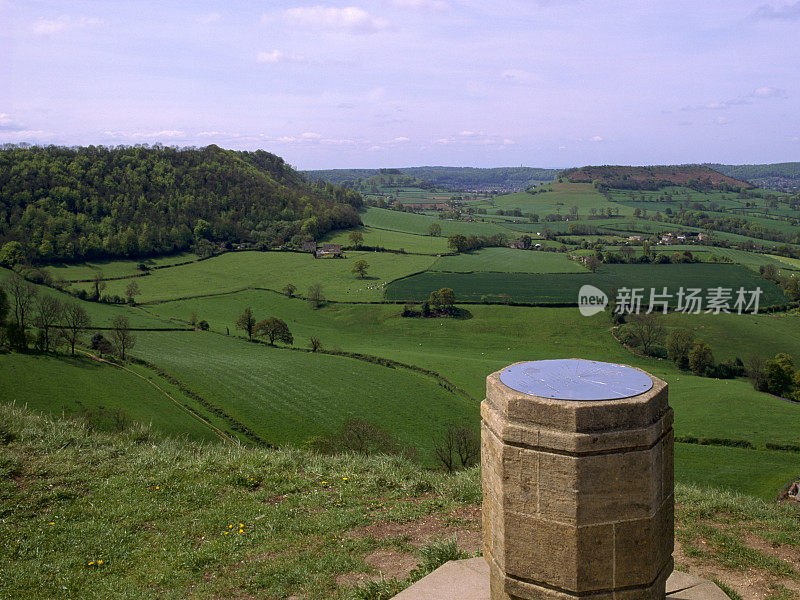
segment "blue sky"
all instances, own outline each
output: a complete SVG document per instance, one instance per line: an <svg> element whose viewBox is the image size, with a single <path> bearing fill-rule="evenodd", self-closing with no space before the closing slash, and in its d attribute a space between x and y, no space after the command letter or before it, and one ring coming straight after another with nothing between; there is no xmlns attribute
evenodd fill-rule
<svg viewBox="0 0 800 600"><path fill-rule="evenodd" d="M217 144L225 148L269 150L302 169L426 165L494 166L521 165L557 167L590 164L669 164L691 162L762 163L800 160L800 1L684 0L657 1L553 0L420 0L227 2L0 0L0 142L113 145L157 142L177 146Z"/></svg>

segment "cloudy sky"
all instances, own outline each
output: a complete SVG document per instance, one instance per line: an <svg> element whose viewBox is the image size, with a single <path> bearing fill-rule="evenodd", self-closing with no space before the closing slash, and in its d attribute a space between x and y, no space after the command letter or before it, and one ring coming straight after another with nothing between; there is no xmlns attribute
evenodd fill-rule
<svg viewBox="0 0 800 600"><path fill-rule="evenodd" d="M0 142L110 145L160 142L177 146L217 144L225 148L270 150L303 169L425 165L501 166L518 165L557 167L587 164L669 164L689 162L763 163L800 160L800 1L686 0L502 0L358 0L218 1L179 2L168 0L0 0Z"/></svg>

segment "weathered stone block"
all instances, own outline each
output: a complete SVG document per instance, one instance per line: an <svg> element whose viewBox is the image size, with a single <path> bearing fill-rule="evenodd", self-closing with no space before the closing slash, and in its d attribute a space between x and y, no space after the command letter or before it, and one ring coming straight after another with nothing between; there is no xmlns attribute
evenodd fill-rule
<svg viewBox="0 0 800 600"><path fill-rule="evenodd" d="M484 553L491 566L492 599L563 600L578 598L656 600L664 599L664 583L672 570L673 528L673 451L672 412L667 403L667 384L655 378L651 389L636 396L612 400L576 401L531 396L504 385L498 372L487 377L487 398L482 404L482 437Z"/></svg>

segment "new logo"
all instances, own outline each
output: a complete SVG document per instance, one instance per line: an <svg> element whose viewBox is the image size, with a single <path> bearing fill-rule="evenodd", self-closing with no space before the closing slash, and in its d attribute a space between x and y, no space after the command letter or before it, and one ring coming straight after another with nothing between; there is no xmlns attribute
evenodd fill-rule
<svg viewBox="0 0 800 600"><path fill-rule="evenodd" d="M591 285L582 285L579 291L578 304L580 313L584 316L591 316L603 311L608 304L608 297L603 291Z"/></svg>

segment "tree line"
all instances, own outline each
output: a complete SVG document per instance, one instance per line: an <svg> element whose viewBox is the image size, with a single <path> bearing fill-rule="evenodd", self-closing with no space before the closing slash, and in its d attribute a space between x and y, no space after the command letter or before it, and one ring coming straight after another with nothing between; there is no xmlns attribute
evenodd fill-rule
<svg viewBox="0 0 800 600"><path fill-rule="evenodd" d="M28 352L31 346L43 353L55 352L66 346L74 357L76 350L92 327L91 319L85 309L77 302L65 301L53 294L39 293L39 288L17 273L13 273L0 284L0 346L21 352ZM112 321L109 341L99 332L92 338L91 347L101 353L114 353L124 360L128 351L135 346L135 337L131 334L129 319L123 315L117 315Z"/></svg>
<svg viewBox="0 0 800 600"><path fill-rule="evenodd" d="M219 249L221 244L244 243L261 248L310 241L333 229L351 227L361 224L357 210L363 203L360 194L322 181L311 185L279 157L263 151L247 152L224 150L216 146L182 149L161 146L107 147L20 147L7 145L0 148L0 246L15 243L0 256L7 267L23 260L30 262L120 257L140 257L193 249L203 254Z"/></svg>

